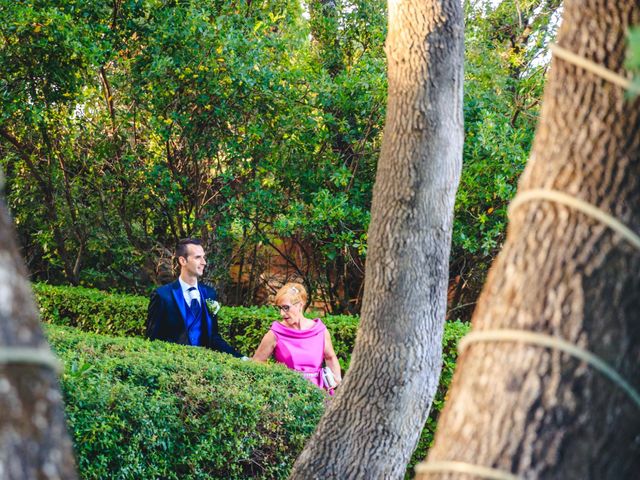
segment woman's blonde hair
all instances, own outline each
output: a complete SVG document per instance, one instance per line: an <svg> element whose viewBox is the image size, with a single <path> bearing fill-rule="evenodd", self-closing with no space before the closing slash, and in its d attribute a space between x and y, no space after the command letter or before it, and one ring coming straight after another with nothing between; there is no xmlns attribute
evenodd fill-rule
<svg viewBox="0 0 640 480"><path fill-rule="evenodd" d="M276 305L284 298L288 298L291 302L293 304L300 302L303 302L303 307L306 306L307 298L308 298L306 290L302 284L293 282L289 282L279 289L275 296L274 301Z"/></svg>

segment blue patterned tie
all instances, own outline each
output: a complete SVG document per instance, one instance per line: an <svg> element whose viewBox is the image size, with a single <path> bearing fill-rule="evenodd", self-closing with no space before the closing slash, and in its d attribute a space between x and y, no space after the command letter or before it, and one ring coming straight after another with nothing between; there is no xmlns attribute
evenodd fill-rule
<svg viewBox="0 0 640 480"><path fill-rule="evenodd" d="M199 340L196 345L206 346L208 343L207 339L208 337L206 317L203 314L202 308L200 302L198 301L199 295L196 293L191 300L189 307L197 324L199 324L200 336ZM191 297L192 296L191 292L194 292L198 289L195 287L190 287L187 291Z"/></svg>
<svg viewBox="0 0 640 480"><path fill-rule="evenodd" d="M197 298L195 296L193 299L192 297L190 304L190 308L192 313L196 319L197 320L199 320L201 316L201 311L200 304ZM189 292L195 291L196 291L196 287L190 287L187 291L191 297L192 294Z"/></svg>

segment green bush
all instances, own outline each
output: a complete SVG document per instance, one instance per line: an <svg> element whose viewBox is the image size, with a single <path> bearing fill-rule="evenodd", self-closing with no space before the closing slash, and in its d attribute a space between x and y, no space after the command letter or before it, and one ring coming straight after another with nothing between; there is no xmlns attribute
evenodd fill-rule
<svg viewBox="0 0 640 480"><path fill-rule="evenodd" d="M265 365L239 361L229 356L206 350L133 338L116 338L86 333L69 327L47 326L49 342L64 364L62 386L69 425L73 436L80 474L83 479L121 479L286 478L293 463L323 412L325 394L300 376L279 365Z"/></svg>
<svg viewBox="0 0 640 480"><path fill-rule="evenodd" d="M33 285L42 320L47 323L77 327L88 332L119 336L144 336L147 315L148 297L108 293L103 291L81 287L55 286L40 283ZM264 335L273 321L278 320L280 316L275 309L266 306L258 307L223 307L219 313L219 330L223 338L239 351L247 355L252 355ZM331 334L334 347L344 369L348 366L357 330L358 318L344 315L322 317Z"/></svg>
<svg viewBox="0 0 640 480"><path fill-rule="evenodd" d="M33 288L39 308L42 321L58 325L74 326L88 332L98 333L119 336L139 336L144 335L148 302L147 297L118 294L111 294L103 291L81 287L53 286L41 283L34 283Z"/></svg>
<svg viewBox="0 0 640 480"><path fill-rule="evenodd" d="M453 322L446 322L443 334L443 364L437 392L431 407L430 413L422 433L417 447L413 454L408 466L406 478L414 478L415 474L412 468L418 463L425 459L428 451L433 442L438 417L444 405L447 392L452 380L457 358L457 346L460 339L468 332L470 328L469 324L458 321Z"/></svg>
<svg viewBox="0 0 640 480"><path fill-rule="evenodd" d="M140 336L144 334L148 299L144 297L105 293L97 290L75 287L57 287L35 283L34 287L42 319L46 322L59 325L75 326L89 332L108 334L119 336ZM243 354L252 355L271 323L280 317L274 308L267 307L222 307L219 314L219 326L221 335ZM443 338L443 367L440 384L418 446L409 465L409 472L416 463L422 460L432 442L438 416L443 404L453 373L457 356L456 346L458 341L469 329L468 324L457 321L446 323ZM348 368L351 354L355 341L359 318L354 316L324 316L323 321L330 331L336 352L344 369ZM163 342L140 342L147 350L168 352L181 347L167 345ZM234 390L241 396L244 383ZM200 351L195 349L186 348L187 351ZM194 358L202 358L193 353Z"/></svg>

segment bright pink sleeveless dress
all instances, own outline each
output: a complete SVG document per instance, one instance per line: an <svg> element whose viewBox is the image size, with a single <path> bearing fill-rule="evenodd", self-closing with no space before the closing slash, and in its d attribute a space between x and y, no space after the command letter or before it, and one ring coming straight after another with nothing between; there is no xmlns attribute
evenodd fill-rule
<svg viewBox="0 0 640 480"><path fill-rule="evenodd" d="M274 357L276 361L285 365L289 368L302 373L304 377L322 389L321 370L324 358L325 334L326 327L320 319L314 319L315 325L309 330L296 330L285 326L278 322L273 322L270 329L276 337L277 341L274 351Z"/></svg>

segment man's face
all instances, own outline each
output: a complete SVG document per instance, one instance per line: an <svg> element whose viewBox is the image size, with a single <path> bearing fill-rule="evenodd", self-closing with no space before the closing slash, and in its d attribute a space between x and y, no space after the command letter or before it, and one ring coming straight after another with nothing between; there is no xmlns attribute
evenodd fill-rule
<svg viewBox="0 0 640 480"><path fill-rule="evenodd" d="M202 277L206 264L205 253L202 246L190 244L187 247L187 252L186 257L179 257L179 261L181 266L181 271L191 276Z"/></svg>

